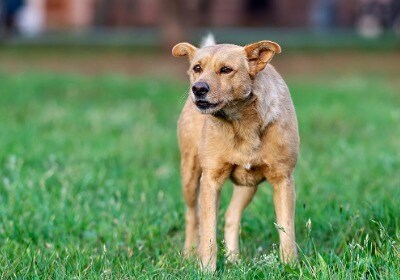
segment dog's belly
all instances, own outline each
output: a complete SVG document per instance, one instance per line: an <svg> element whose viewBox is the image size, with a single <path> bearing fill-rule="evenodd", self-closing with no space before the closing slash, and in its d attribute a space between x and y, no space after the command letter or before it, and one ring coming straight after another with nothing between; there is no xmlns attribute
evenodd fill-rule
<svg viewBox="0 0 400 280"><path fill-rule="evenodd" d="M265 177L261 166L252 166L254 167L249 166L249 168L240 166L235 166L232 171L230 177L233 183L237 185L244 186L255 187L265 179Z"/></svg>

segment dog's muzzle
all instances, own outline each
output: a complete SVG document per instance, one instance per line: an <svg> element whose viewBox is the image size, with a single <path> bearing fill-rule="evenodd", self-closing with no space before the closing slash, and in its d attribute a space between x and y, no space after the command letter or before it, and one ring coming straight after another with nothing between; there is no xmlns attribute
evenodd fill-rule
<svg viewBox="0 0 400 280"><path fill-rule="evenodd" d="M204 100L197 100L194 102L196 106L199 110L204 111L211 109L213 109L217 107L221 104L220 102L216 103L212 103Z"/></svg>

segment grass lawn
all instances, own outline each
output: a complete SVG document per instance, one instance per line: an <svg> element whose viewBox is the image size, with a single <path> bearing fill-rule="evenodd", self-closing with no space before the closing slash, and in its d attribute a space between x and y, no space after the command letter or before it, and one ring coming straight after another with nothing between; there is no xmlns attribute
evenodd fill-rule
<svg viewBox="0 0 400 280"><path fill-rule="evenodd" d="M89 76L31 72L7 74L3 71L0 75L0 278L74 278L191 279L212 276L200 274L194 261L183 261L181 253L184 237L184 204L181 196L179 174L179 155L176 137L176 124L187 84L175 81L134 78L122 75ZM400 82L383 76L357 75L330 77L321 75L310 79L287 78L297 111L301 136L301 153L295 175L298 201L296 217L300 262L296 267L283 266L278 262L277 251L278 235L275 227L271 187L265 182L243 216L241 235L242 261L237 264L223 264L222 233L224 214L232 189L230 182L223 188L219 227L220 254L216 276L223 279L277 279L281 278L361 279L399 279L400 270ZM306 227L307 221L311 221L311 227Z"/></svg>

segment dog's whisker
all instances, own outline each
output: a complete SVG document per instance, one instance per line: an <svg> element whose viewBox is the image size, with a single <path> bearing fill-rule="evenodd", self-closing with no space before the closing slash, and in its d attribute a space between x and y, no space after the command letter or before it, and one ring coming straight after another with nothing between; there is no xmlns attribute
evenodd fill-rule
<svg viewBox="0 0 400 280"><path fill-rule="evenodd" d="M180 106L184 106L183 105L186 101L187 98L189 94L189 89L187 90L180 96L179 101Z"/></svg>

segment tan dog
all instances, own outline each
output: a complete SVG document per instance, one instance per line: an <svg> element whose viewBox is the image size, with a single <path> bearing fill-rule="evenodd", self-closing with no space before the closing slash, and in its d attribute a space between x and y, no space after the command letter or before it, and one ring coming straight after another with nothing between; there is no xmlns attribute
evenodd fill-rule
<svg viewBox="0 0 400 280"><path fill-rule="evenodd" d="M234 192L226 214L225 239L228 260L234 261L238 258L239 248L239 230L242 213L257 191L257 185L266 178L272 184L274 193L273 197L277 221L279 229L281 260L286 263L297 259L294 222L295 208L295 192L293 174L297 159L299 147L299 139L296 115L287 86L279 74L269 63L275 53L281 53L280 45L270 41L261 41L244 47L228 44L209 45L199 48L187 43L179 43L171 50L175 57L187 56L191 64L188 73L190 77L191 91L181 114L178 125L178 135L181 154L181 171L184 197L187 205L186 220L186 237L184 249L186 254L190 253L199 241L199 254L202 267L213 272L216 268L216 258L217 254L216 231L217 215L221 186L229 176L234 184ZM199 216L196 210L199 202Z"/></svg>

